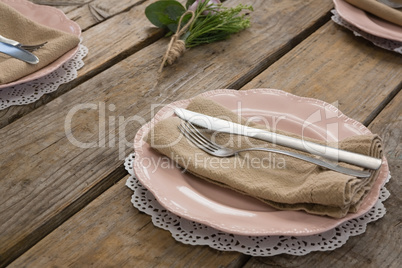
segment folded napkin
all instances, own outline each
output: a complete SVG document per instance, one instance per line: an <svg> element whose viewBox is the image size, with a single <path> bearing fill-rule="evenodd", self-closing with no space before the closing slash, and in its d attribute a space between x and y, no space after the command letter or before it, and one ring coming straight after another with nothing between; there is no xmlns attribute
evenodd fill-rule
<svg viewBox="0 0 402 268"><path fill-rule="evenodd" d="M346 1L355 6L361 9L379 17L387 21L391 22L400 26L402 26L402 10L398 10L396 9L379 2L375 0L346 0Z"/></svg>
<svg viewBox="0 0 402 268"><path fill-rule="evenodd" d="M146 140L152 148L172 159L188 171L194 175L219 185L230 188L241 193L257 198L278 209L285 210L303 210L309 213L320 215L326 215L337 218L343 217L349 212L356 212L363 200L370 190L379 171L374 171L370 178L360 179L325 169L313 164L287 156L265 152L252 151L241 153L235 157L225 158L214 157L197 148L181 135L178 126L182 121L177 117L171 117L157 123L147 135ZM236 114L224 107L208 99L196 97L186 109L254 127L264 128L264 126L247 122ZM328 144L343 149L377 157L381 157L382 152L380 138L376 135L364 135L351 137L336 144ZM240 148L253 146L266 147L272 147L292 151L292 149L268 143L263 141L241 136L221 133L212 133L212 138L219 144ZM275 132L282 134L297 137L297 135L280 131ZM314 142L323 143L312 139L307 139Z"/></svg>
<svg viewBox="0 0 402 268"><path fill-rule="evenodd" d="M402 6L402 0L378 0L378 1L383 3L391 7L396 8L401 8Z"/></svg>
<svg viewBox="0 0 402 268"><path fill-rule="evenodd" d="M27 18L11 7L4 3L0 2L0 34L7 38L15 40L23 44L31 45L49 42L44 46L33 53L39 58L40 62L36 65L32 65L13 58L0 52L0 84L5 84L19 79L40 69L56 60L64 54L78 45L80 40L77 36L44 26L33 21Z"/></svg>

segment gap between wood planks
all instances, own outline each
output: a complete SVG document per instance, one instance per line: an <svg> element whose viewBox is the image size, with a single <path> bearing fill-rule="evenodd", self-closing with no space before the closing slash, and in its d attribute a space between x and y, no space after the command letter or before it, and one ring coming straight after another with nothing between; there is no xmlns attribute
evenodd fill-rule
<svg viewBox="0 0 402 268"><path fill-rule="evenodd" d="M126 177L127 173L122 162L121 165L109 174L99 183L64 209L62 213L58 213L29 235L23 240L12 247L8 252L13 253L1 259L0 267L6 266L21 255L62 224L107 190L114 184ZM272 58L263 62L256 66L243 76L233 83L227 86L231 88L238 90L276 61L303 41L303 40L330 20L330 10L323 16L314 23L314 24L286 43L284 47L274 54ZM91 71L85 75L67 84L62 86L60 91L51 96L60 96L67 92L71 89L81 84L109 68L128 57L134 54L145 47L155 42L164 36L164 32L161 31L156 37L138 45L128 49L101 66ZM35 109L49 102L55 98L47 98L34 108ZM14 121L31 111L28 111L17 118L13 118ZM250 257L244 258L244 264L248 261Z"/></svg>
<svg viewBox="0 0 402 268"><path fill-rule="evenodd" d="M127 172L122 164L102 180L101 182L90 188L86 194L82 195L76 200L55 215L45 223L34 231L27 235L25 239L14 245L8 252L12 252L12 254L2 256L0 263L0 267L5 267L13 261L23 254L50 233L90 203L97 197L107 190L123 178L127 176ZM89 198L92 196L97 196L94 198Z"/></svg>
<svg viewBox="0 0 402 268"><path fill-rule="evenodd" d="M9 110L19 109L18 113L11 112L12 116L5 122L0 122L0 129L14 122L20 118L28 114L32 111L48 103L53 100L57 97L60 96L83 83L88 80L111 67L117 63L134 54L144 48L163 38L166 33L166 30L161 30L157 31L148 38L128 48L98 67L89 71L89 72L83 75L78 77L69 83L60 85L56 91L50 93L43 96L36 102L25 105L25 109L20 109L21 106L12 106L0 112L0 116L5 110L7 114ZM124 13L146 2L146 0L141 0L126 8L118 12L107 18L108 19L113 17ZM82 29L82 32L84 32L100 23L96 23L85 29ZM84 4L88 4L93 1L89 1L78 6L79 7ZM68 14L75 10L71 10L65 13ZM83 60L85 61L85 57Z"/></svg>
<svg viewBox="0 0 402 268"><path fill-rule="evenodd" d="M276 52L268 59L267 59L260 64L251 69L247 74L228 86L228 88L234 89L238 90L257 76L275 62L277 61L294 48L298 45L309 36L325 24L330 20L332 15L331 11L329 11L314 23L311 27L307 28L302 32L286 43L284 47Z"/></svg>
<svg viewBox="0 0 402 268"><path fill-rule="evenodd" d="M136 53L142 49L152 44L165 36L166 32L167 31L161 30L150 38L134 46L129 48L111 59L102 65L66 84L61 85L56 91L43 96L36 103L28 104L28 109L21 112L15 115L4 124L0 124L0 128L12 123L34 110L48 103L57 97L62 95L102 72L108 69L119 62ZM259 74L276 61L303 41L308 36L318 29L330 20L330 9L326 14L316 21L313 25L302 32L291 40L287 42L285 46L274 54L271 58L252 68L245 76L241 77L235 82L229 85L228 88L239 89ZM147 1L143 0L137 2L133 5L119 12L108 18L110 18L128 11L134 7L142 4ZM13 109L13 107L9 107L8 109ZM96 26L95 24L90 27Z"/></svg>
<svg viewBox="0 0 402 268"><path fill-rule="evenodd" d="M141 0L122 10L111 15L108 14L107 11L101 9L92 4L93 1L87 3L90 11L92 15L97 22L97 23L94 24L90 26L92 27L95 26L100 23L110 18L123 13L127 12L131 9L142 4L146 2L146 0ZM87 28L83 29L86 30Z"/></svg>
<svg viewBox="0 0 402 268"><path fill-rule="evenodd" d="M381 112L392 100L402 89L402 82L400 82L398 86L382 101L362 123L364 125L367 127L368 126L372 123Z"/></svg>

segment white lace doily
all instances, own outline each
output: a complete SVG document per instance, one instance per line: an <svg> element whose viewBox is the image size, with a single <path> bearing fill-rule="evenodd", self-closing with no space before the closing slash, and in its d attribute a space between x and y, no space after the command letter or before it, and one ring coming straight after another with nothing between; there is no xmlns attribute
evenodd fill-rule
<svg viewBox="0 0 402 268"><path fill-rule="evenodd" d="M49 74L35 80L13 86L0 89L0 110L1 110L13 105L25 105L36 101L43 95L57 90L60 85L74 80L77 76L77 71L84 66L83 58L88 54L88 48L81 44L77 52L73 57L56 70Z"/></svg>
<svg viewBox="0 0 402 268"><path fill-rule="evenodd" d="M352 31L355 35L355 36L359 36L362 37L371 42L375 45L381 48L392 51L402 54L402 42L400 42L383 38L370 34L361 30L355 26L349 23L342 18L336 10L332 10L331 13L332 11L333 16L331 17L334 22Z"/></svg>
<svg viewBox="0 0 402 268"><path fill-rule="evenodd" d="M218 250L225 251L234 251L253 256L272 256L284 253L294 255L304 255L314 251L324 251L333 250L345 244L349 237L358 235L364 233L368 223L377 220L385 215L386 210L382 202L386 200L390 194L384 186L382 187L379 199L372 209L364 215L355 219L348 221L333 229L320 234L315 235L298 237L292 236L245 236L226 233L196 222L184 219L174 214L167 210L159 204L154 196L144 187L139 182L134 176L133 165L135 154L131 154L126 158L125 167L131 176L127 180L126 185L134 191L131 201L134 206L139 210L151 216L154 225L171 232L174 239L185 244L196 245L206 245Z"/></svg>

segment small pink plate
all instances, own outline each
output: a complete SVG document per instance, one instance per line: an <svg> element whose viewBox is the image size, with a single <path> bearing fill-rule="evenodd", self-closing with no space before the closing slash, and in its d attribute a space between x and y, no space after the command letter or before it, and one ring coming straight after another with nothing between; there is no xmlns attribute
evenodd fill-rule
<svg viewBox="0 0 402 268"><path fill-rule="evenodd" d="M366 12L348 3L343 0L333 0L335 8L341 17L351 24L366 32L376 36L391 40L402 42L402 27L392 23L388 22Z"/></svg>
<svg viewBox="0 0 402 268"><path fill-rule="evenodd" d="M81 33L81 29L79 25L70 19L60 10L56 8L48 6L34 4L34 3L24 0L0 0L2 2L12 7L31 20L49 27L79 36L80 37ZM0 85L0 89L31 81L44 76L56 70L63 64L73 57L80 47L78 45L77 47L69 51L55 61L41 69L18 80L5 84Z"/></svg>
<svg viewBox="0 0 402 268"><path fill-rule="evenodd" d="M369 211L378 199L381 188L388 176L388 166L385 157L379 175L372 190L367 197L358 212L339 219L309 214L301 211L283 211L277 210L255 199L205 181L182 171L175 163L150 148L144 138L155 123L166 118L174 116L174 108L185 108L192 99L175 102L159 110L153 119L139 130L134 140L135 159L133 165L134 171L141 184L151 191L161 205L173 213L189 220L204 224L219 230L233 234L259 236L265 235L305 236L321 233L331 229L346 221L360 216ZM319 100L300 97L276 89L256 89L243 91L229 90L216 90L207 92L199 95L217 102L245 117L252 117L279 129L295 133L322 140L334 141L354 135L371 133L365 126L341 113L336 107Z"/></svg>

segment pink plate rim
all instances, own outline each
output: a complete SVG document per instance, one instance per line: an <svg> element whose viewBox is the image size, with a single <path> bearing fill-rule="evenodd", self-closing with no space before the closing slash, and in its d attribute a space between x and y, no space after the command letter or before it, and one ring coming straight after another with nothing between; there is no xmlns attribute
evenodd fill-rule
<svg viewBox="0 0 402 268"><path fill-rule="evenodd" d="M402 27L392 23L386 21L376 17L348 3L343 0L333 0L336 10L342 18L351 24L364 31L373 35L387 39L402 42Z"/></svg>
<svg viewBox="0 0 402 268"><path fill-rule="evenodd" d="M225 232L240 235L254 236L271 235L304 236L318 234L330 230L347 221L361 216L371 209L378 200L381 188L388 178L389 171L387 161L385 157L379 175L373 188L357 213L351 213L341 219L337 219L309 214L301 211L290 211L260 212L250 211L234 208L239 211L239 215L227 215L202 206L193 207L191 197L182 195L177 189L181 188L192 176L188 174L184 174L175 185L161 177L150 176L150 170L143 166L143 160L149 153L157 155L144 141L145 136L153 125L163 119L174 116L173 108L185 108L193 98L174 102L165 106L155 114L151 121L140 128L135 137L134 142L135 159L133 165L133 170L139 182L152 193L161 205L173 213L186 219L212 227ZM250 96L261 99L262 95L269 96L270 98L283 97L292 103L322 107L339 113L338 120L356 133L365 134L371 133L365 126L341 113L337 108L330 104L316 99L301 97L280 90L259 88L241 91L226 89L213 90L198 95L203 97L213 99L217 96L222 98L229 96L240 99ZM219 207L223 206L213 200L207 200ZM252 218L240 215L247 214L253 214ZM170 171L163 170L168 176ZM230 206L227 210L234 210ZM211 184L211 187L220 187ZM173 194L168 192L173 189Z"/></svg>
<svg viewBox="0 0 402 268"><path fill-rule="evenodd" d="M81 29L79 25L75 22L69 19L64 13L64 12L54 7L36 4L25 0L0 0L14 8L30 19L34 21L42 24L46 26L70 33L75 35L79 37L81 36ZM28 82L39 78L51 73L57 69L62 65L73 57L79 49L79 44L78 46L69 51L55 61L39 70L20 79L9 83L0 85L0 89L9 87ZM59 19L59 23L55 24L53 20L52 23L46 23L46 18L50 16L57 16ZM31 12L34 10L35 12Z"/></svg>

